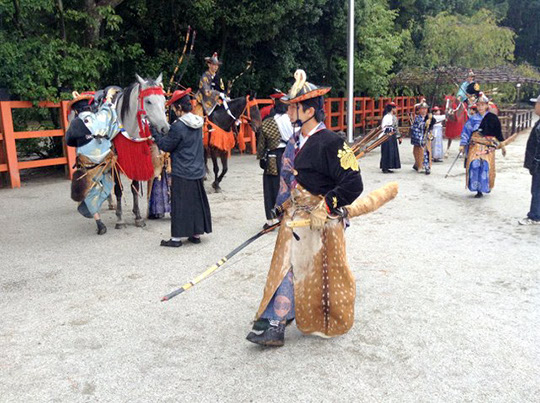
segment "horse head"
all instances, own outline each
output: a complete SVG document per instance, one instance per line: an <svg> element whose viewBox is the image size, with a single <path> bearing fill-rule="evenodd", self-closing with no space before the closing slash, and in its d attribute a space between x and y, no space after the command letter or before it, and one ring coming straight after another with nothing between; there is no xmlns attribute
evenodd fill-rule
<svg viewBox="0 0 540 403"><path fill-rule="evenodd" d="M445 95L445 114L448 121L456 121L457 119L456 113L458 112L461 107L462 109L462 104L458 104L454 95Z"/></svg>
<svg viewBox="0 0 540 403"><path fill-rule="evenodd" d="M142 78L138 75L135 75L140 86L139 103L144 114L144 115L155 129L164 134L168 133L170 126L167 120L165 105L166 100L162 85L162 73L155 80Z"/></svg>
<svg viewBox="0 0 540 403"><path fill-rule="evenodd" d="M168 133L170 127L168 123L165 108L165 97L162 86L162 75L155 79L144 79L136 74L137 81L124 90L117 100L117 109L119 112L119 118L124 128L131 137L141 138L142 122L145 118L155 129L164 134Z"/></svg>
<svg viewBox="0 0 540 403"><path fill-rule="evenodd" d="M249 119L249 124L254 133L258 133L258 132L262 126L262 121L259 108L255 100L249 96L246 98L247 104L247 110L249 113L250 121Z"/></svg>

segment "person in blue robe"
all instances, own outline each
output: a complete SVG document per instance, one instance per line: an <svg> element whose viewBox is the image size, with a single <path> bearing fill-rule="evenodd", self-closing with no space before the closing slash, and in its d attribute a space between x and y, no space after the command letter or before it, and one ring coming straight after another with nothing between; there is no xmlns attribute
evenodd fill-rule
<svg viewBox="0 0 540 403"><path fill-rule="evenodd" d="M468 145L466 168L466 186L472 192L476 192L475 198L481 198L484 193L490 193L494 186L495 178L495 151L499 146L500 142L504 141L500 122L497 116L493 113L488 111L489 105L489 100L485 95L481 94L477 102L478 114L473 115L464 128L460 145L460 149L464 150Z"/></svg>
<svg viewBox="0 0 540 403"><path fill-rule="evenodd" d="M112 170L115 159L112 150L112 140L121 129L114 106L111 101L118 89L114 88L108 91L105 103L95 112L84 110L77 113L77 101L72 105L76 117L71 121L66 134L66 141L68 146L76 147L77 161L77 168L72 181L72 199L79 202L78 209L79 213L87 218L93 218L96 222L98 235L106 234L107 228L101 220L99 212L104 201L108 199L112 191L114 183L112 176Z"/></svg>

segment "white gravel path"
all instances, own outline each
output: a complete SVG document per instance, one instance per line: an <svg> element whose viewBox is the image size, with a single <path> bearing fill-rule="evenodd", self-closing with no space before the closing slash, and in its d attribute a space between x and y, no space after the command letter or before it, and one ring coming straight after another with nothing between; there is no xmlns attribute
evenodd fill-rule
<svg viewBox="0 0 540 403"><path fill-rule="evenodd" d="M348 335L330 340L304 336L293 326L288 329L284 348L264 350L244 340L260 300L276 234L266 235L237 256L216 275L168 303L160 303L160 297L195 276L259 230L264 221L261 172L253 155L233 156L222 194L209 194L215 233L205 237L202 244L169 249L159 247L159 241L169 235L169 220L152 221L143 229L131 225L125 230L114 230L114 212L106 211L103 218L110 231L104 236L96 236L94 223L78 215L75 204L69 198L69 182L55 178L28 182L20 190L0 189L0 402L19 402L295 401L460 402L539 402L539 311L540 227L519 227L516 221L527 213L530 201L530 175L522 166L526 134L509 146L507 159L497 156L498 172L494 192L479 200L464 188L464 172L461 159L450 178L443 179L451 160L435 165L431 177L412 171L412 148L407 140L400 148L404 169L392 175L382 175L378 169L379 155L377 151L360 161L367 192L390 180L399 180L399 198L377 212L356 220L347 232L349 261L357 279L356 324ZM451 158L458 152L454 143Z"/></svg>

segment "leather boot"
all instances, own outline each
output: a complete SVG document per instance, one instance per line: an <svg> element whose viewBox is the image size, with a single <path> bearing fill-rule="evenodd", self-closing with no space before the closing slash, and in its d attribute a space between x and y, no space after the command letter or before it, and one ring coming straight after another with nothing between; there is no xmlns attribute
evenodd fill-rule
<svg viewBox="0 0 540 403"><path fill-rule="evenodd" d="M271 324L267 329L260 334L250 332L246 338L250 342L264 346L279 347L284 345L285 324L281 324L275 325Z"/></svg>

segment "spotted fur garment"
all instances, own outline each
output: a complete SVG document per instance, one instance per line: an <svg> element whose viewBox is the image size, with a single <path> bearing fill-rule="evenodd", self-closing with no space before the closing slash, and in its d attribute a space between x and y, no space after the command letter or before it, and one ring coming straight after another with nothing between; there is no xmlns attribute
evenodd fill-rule
<svg viewBox="0 0 540 403"><path fill-rule="evenodd" d="M356 292L355 279L348 265L343 224L336 220L326 224L323 230L315 231L307 227L293 229L300 240L293 237L293 230L285 225L289 221L309 218L309 211L319 203L322 197L313 195L299 185L292 192L292 203L285 213L275 247L262 301L256 316L257 320L262 315L277 289L291 268L294 276L295 317L298 328L304 333L327 337L339 336L349 331L354 322L354 305Z"/></svg>

